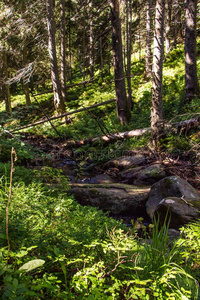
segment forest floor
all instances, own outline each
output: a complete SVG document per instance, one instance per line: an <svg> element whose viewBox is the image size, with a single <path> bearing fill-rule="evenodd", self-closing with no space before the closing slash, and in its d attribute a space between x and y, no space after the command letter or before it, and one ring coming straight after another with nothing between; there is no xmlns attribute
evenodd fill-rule
<svg viewBox="0 0 200 300"><path fill-rule="evenodd" d="M88 158L84 156L76 155L76 149L68 146L68 140L61 138L45 137L41 135L36 135L25 133L21 135L22 140L36 149L42 150L46 154L50 157L48 160L41 161L36 159L29 163L31 164L28 166L32 168L40 166L39 165L43 166L47 165L47 166L56 168L61 169L66 176L70 175L70 171L66 169L66 160L68 165L71 164L73 169L76 169L76 180L83 180L84 177L90 178L95 176L106 172L103 168L104 163L100 163L90 160L90 162L93 166L91 171L89 167L85 173L84 169L82 167L87 161ZM195 188L200 192L200 165L193 161L192 154L187 152L180 154L170 154L162 151L159 155L155 155L150 149L145 148L141 148L140 150L129 151L130 155L137 154L144 154L148 159L148 165L155 163L160 163L164 165L168 176L178 176L187 181ZM115 178L115 181L120 182L121 180L120 175L119 177L116 169L113 174L108 174Z"/></svg>

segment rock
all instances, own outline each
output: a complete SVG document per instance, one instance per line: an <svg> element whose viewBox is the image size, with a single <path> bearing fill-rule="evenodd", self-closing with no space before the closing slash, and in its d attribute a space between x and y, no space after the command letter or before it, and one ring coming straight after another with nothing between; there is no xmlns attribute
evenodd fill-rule
<svg viewBox="0 0 200 300"><path fill-rule="evenodd" d="M150 188L148 187L134 187L129 185L113 183L111 184L70 184L70 188L69 192L74 195L75 199L82 205L89 205L93 206L98 207L104 211L108 211L115 215L125 214L129 215L140 216L145 213L145 204L149 194Z"/></svg>
<svg viewBox="0 0 200 300"><path fill-rule="evenodd" d="M114 167L119 168L121 170L135 166L138 166L144 164L146 162L146 158L142 155L136 155L134 156L127 156L115 159L113 159L108 162L104 165L105 170L106 169Z"/></svg>
<svg viewBox="0 0 200 300"><path fill-rule="evenodd" d="M105 174L100 174L96 176L91 178L90 179L90 183L92 184L96 184L101 183L99 184L108 183L113 183L114 181L109 175Z"/></svg>
<svg viewBox="0 0 200 300"><path fill-rule="evenodd" d="M153 165L146 167L140 167L130 168L120 173L121 177L123 178L126 183L132 183L136 185L148 185L153 184L158 181L162 179L166 176L166 173L164 169L164 166L160 164L153 164Z"/></svg>
<svg viewBox="0 0 200 300"><path fill-rule="evenodd" d="M163 224L167 214L169 215L168 220L170 217L170 228L177 229L193 220L200 218L200 212L199 214L200 204L200 200L196 202L196 207L191 203L191 199L189 199L182 197L167 197L160 202L155 212L155 214L159 215L159 220L161 224Z"/></svg>
<svg viewBox="0 0 200 300"><path fill-rule="evenodd" d="M162 200L166 198L173 197L174 197L186 199L188 200L186 201L195 207L200 208L200 196L198 192L186 181L182 179L179 177L174 176L170 176L163 179L153 185L150 192L148 200L146 204L146 209L148 214L152 219L155 211ZM182 203L183 205L183 200Z"/></svg>
<svg viewBox="0 0 200 300"><path fill-rule="evenodd" d="M137 173L137 177L135 181L134 179L134 184L139 185L141 185L148 184L146 185L153 184L156 182L157 182L165 177L166 177L166 173L163 166L160 164L154 164L150 166L149 166L146 168L142 170L141 170Z"/></svg>
<svg viewBox="0 0 200 300"><path fill-rule="evenodd" d="M98 175L97 175L93 177L89 178L88 176L88 178L84 178L80 180L78 180L78 183L82 183L97 184L112 183L116 182L108 175L106 174L100 174Z"/></svg>
<svg viewBox="0 0 200 300"><path fill-rule="evenodd" d="M122 179L127 181L129 183L133 183L133 180L137 178L138 172L142 170L143 169L145 168L142 166L138 166L140 167L132 167L125 170L121 172L120 171L120 175Z"/></svg>

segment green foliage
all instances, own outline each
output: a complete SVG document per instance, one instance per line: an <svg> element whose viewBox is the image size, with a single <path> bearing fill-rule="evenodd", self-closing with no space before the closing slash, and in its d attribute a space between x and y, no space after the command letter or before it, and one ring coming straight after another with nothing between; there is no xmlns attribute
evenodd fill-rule
<svg viewBox="0 0 200 300"><path fill-rule="evenodd" d="M165 146L169 153L181 153L190 149L190 144L189 139L185 136L175 135L171 135L167 137L162 141L161 140L162 146Z"/></svg>
<svg viewBox="0 0 200 300"><path fill-rule="evenodd" d="M91 207L82 207L70 197L56 188L50 189L37 182L33 182L26 186L23 182L14 183L9 212L9 237L11 245L8 267L6 269L7 245L5 215L9 183L9 179L5 175L1 177L0 236L0 292L3 299L141 299L156 299L160 300L177 299L186 299L190 300L197 299L197 280L193 278L191 274L199 262L199 223L191 224L188 228L182 230L187 239L182 238L169 248L168 237L168 226L164 225L160 230L157 222L153 226L151 240L147 236L145 240L138 239L135 226L130 231L119 222L107 217L103 212ZM61 175L50 169L44 169L42 173L54 180ZM193 273L198 279L198 273Z"/></svg>
<svg viewBox="0 0 200 300"><path fill-rule="evenodd" d="M184 260L188 266L189 267L197 274L198 280L200 280L199 268L200 266L200 251L199 253L200 245L200 222L199 220L197 221L192 223L185 227L181 229L181 237L178 241L177 245L179 246L181 255Z"/></svg>
<svg viewBox="0 0 200 300"><path fill-rule="evenodd" d="M44 158L45 154L41 151L37 149L37 150L33 147L31 145L27 144L22 141L17 138L19 137L13 138L12 138L3 131L2 133L0 130L0 161L5 163L10 160L11 148L14 147L17 153L18 158L16 163L20 164L27 163L25 162L41 157L39 158Z"/></svg>

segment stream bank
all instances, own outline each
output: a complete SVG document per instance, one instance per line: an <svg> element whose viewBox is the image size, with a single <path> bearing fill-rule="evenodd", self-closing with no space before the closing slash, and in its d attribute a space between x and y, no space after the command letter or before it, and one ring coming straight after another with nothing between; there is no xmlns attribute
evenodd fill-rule
<svg viewBox="0 0 200 300"><path fill-rule="evenodd" d="M35 147L50 155L48 159L46 158L42 161L36 160L28 167L35 168L46 166L61 170L65 176L69 179L70 191L78 202L83 205L90 205L98 207L104 211L109 212L110 216L119 219L123 219L128 226L138 218L143 218L144 222L148 223L152 220L152 215L148 213L146 206L152 187L166 178L176 183L172 193L169 187L169 192L159 198L155 211L161 200L168 197L174 197L178 199L168 199L165 203L175 203L171 209L177 208L173 215L177 218L178 203L183 197L186 210L190 217L181 217L181 224L187 221L198 218L197 207L190 208L199 201L200 177L200 168L185 157L179 158L170 157L163 154L159 158L147 150L133 151L127 151L125 156L115 158L101 164L97 163L84 153L78 156L76 150L68 149L66 141L59 139L48 139L38 136L30 136L26 135L24 140ZM184 191L179 191L180 180L176 178L182 178L184 181L183 185L188 187L189 195L195 194L195 204L190 203L190 196L185 195ZM193 187L186 185L191 183ZM194 186L197 189L193 193ZM176 228L180 225L176 224Z"/></svg>

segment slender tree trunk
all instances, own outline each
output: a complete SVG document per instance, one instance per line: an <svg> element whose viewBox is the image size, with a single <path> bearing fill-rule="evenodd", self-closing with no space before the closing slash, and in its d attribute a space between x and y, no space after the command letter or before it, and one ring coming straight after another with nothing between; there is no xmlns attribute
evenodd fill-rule
<svg viewBox="0 0 200 300"><path fill-rule="evenodd" d="M3 89L5 100L6 111L7 113L11 113L12 111L11 105L10 90L9 86L6 82L8 78L8 72L7 57L7 53L5 49L3 49L3 72L4 80Z"/></svg>
<svg viewBox="0 0 200 300"><path fill-rule="evenodd" d="M139 16L139 25L138 38L139 52L139 61L141 61L141 24L140 26L141 22L141 19L140 10L138 14Z"/></svg>
<svg viewBox="0 0 200 300"><path fill-rule="evenodd" d="M26 102L26 106L30 106L31 104L31 102L29 90L29 83L24 81L23 79L23 89L25 94ZM23 65L26 66L28 62L28 53L27 48L26 41L24 41L23 54Z"/></svg>
<svg viewBox="0 0 200 300"><path fill-rule="evenodd" d="M86 47L86 10L84 5L84 9L83 24L83 41L82 50L83 48L82 57L82 66L83 82L87 81L86 80L86 56L87 52ZM84 87L85 89L85 85L84 83Z"/></svg>
<svg viewBox="0 0 200 300"><path fill-rule="evenodd" d="M93 5L93 1L91 0L89 4L90 11L90 15L89 30L89 53L90 51L89 56L90 73L90 78L91 80L94 76L94 39L93 22L93 17L91 17Z"/></svg>
<svg viewBox="0 0 200 300"><path fill-rule="evenodd" d="M66 45L66 41L65 26L66 22L65 21L65 0L60 0L61 14L61 88L62 98L65 103L67 97L66 86Z"/></svg>
<svg viewBox="0 0 200 300"><path fill-rule="evenodd" d="M165 0L156 0L155 25L154 40L153 63L153 69L152 73L153 77L152 88L152 97L151 120L151 124L153 143L155 148L157 148L160 136L162 134L163 126L163 112L162 89L162 77L163 61L164 39L163 35L164 31L164 16Z"/></svg>
<svg viewBox="0 0 200 300"><path fill-rule="evenodd" d="M177 44L178 26L178 9L179 11L178 4L178 0L172 0L173 2L173 47L176 48Z"/></svg>
<svg viewBox="0 0 200 300"><path fill-rule="evenodd" d="M147 0L146 15L147 15L146 22L146 74L148 78L151 78L152 66L152 52L151 48L152 42L152 12L151 14L152 6L152 0Z"/></svg>
<svg viewBox="0 0 200 300"><path fill-rule="evenodd" d="M121 27L120 17L119 10L119 0L110 0L111 14L112 32L113 54L114 60L115 82L116 97L117 107L117 113L119 121L123 124L127 124L131 116L126 94L125 83L123 64L122 44Z"/></svg>
<svg viewBox="0 0 200 300"><path fill-rule="evenodd" d="M191 101L194 97L196 95L199 93L199 89L197 73L196 56L196 22L197 4L197 0L186 0L186 19L185 40L185 87L186 91L185 96L185 101Z"/></svg>
<svg viewBox="0 0 200 300"><path fill-rule="evenodd" d="M29 83L24 80L22 80L22 84L25 95L26 102L26 106L30 106L31 104L31 102L29 90ZM27 65L28 61L28 53L26 37L24 38L23 49L22 58L23 66L25 67ZM24 1L22 1L19 3L21 10L23 18L24 16L25 18L24 14L26 10L26 5Z"/></svg>
<svg viewBox="0 0 200 300"><path fill-rule="evenodd" d="M165 39L165 50L166 56L170 51L170 42L171 26L171 11L172 1L170 0L166 0L166 22Z"/></svg>
<svg viewBox="0 0 200 300"><path fill-rule="evenodd" d="M69 56L69 69L68 67L69 71L68 74L70 82L71 85L72 81L72 53L71 38L71 22L70 24L71 20L70 22L71 16L71 10L69 10L69 18L68 33L69 37L68 38Z"/></svg>
<svg viewBox="0 0 200 300"><path fill-rule="evenodd" d="M65 111L64 103L62 100L61 91L61 87L59 79L56 53L55 34L55 24L54 17L53 4L53 0L46 0L47 19L48 39L48 44L50 60L51 70L51 77L53 89L54 97L54 104L55 108L58 113L61 113Z"/></svg>
<svg viewBox="0 0 200 300"><path fill-rule="evenodd" d="M103 68L103 48L102 41L102 37L100 37L100 65L101 73L102 83L104 79Z"/></svg>
<svg viewBox="0 0 200 300"><path fill-rule="evenodd" d="M128 93L127 97L130 109L134 108L133 107L132 95L131 76L131 63L132 45L132 0L126 0L127 8L126 6L127 12L127 72L126 70L127 77L127 81Z"/></svg>

